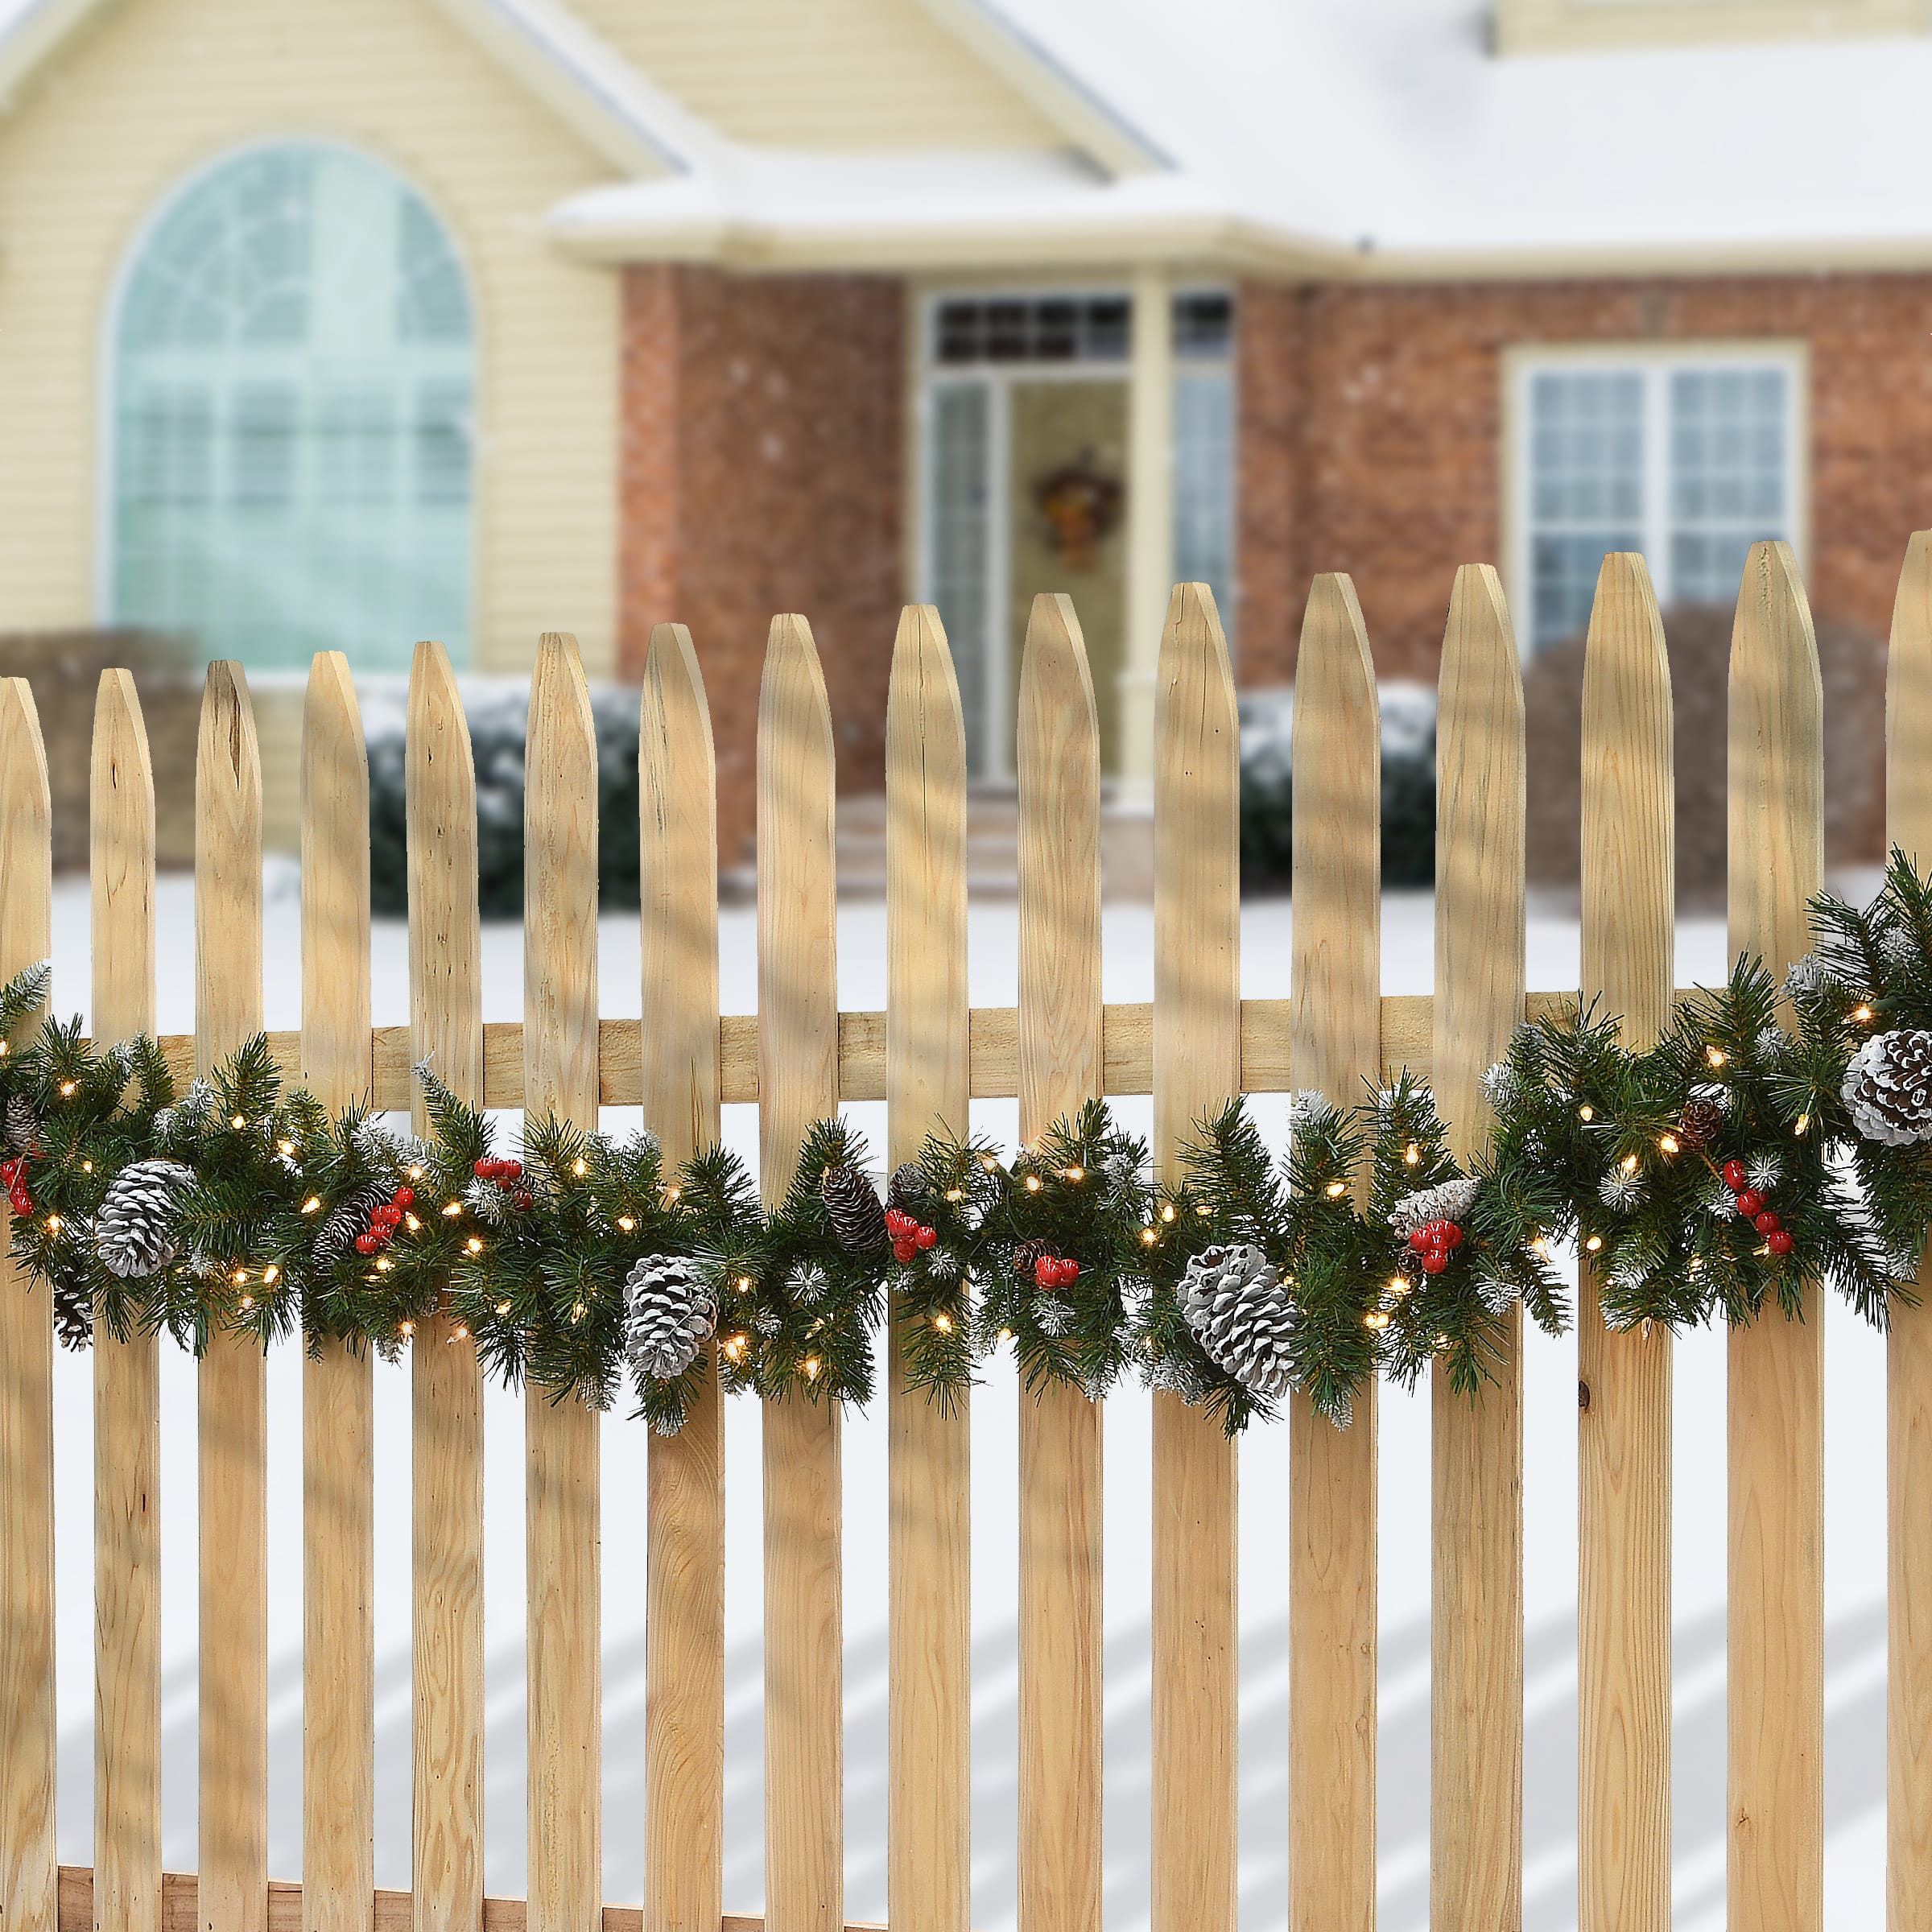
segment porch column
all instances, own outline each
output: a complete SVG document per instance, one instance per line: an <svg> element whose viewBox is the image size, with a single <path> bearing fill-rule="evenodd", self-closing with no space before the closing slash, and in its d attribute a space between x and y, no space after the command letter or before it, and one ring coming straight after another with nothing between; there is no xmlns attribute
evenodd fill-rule
<svg viewBox="0 0 1932 1932"><path fill-rule="evenodd" d="M1129 386L1129 434L1125 659L1120 675L1120 788L1123 803L1152 805L1154 700L1161 636L1174 572L1173 477L1174 371L1171 284L1166 268L1150 265L1137 271L1133 288Z"/></svg>

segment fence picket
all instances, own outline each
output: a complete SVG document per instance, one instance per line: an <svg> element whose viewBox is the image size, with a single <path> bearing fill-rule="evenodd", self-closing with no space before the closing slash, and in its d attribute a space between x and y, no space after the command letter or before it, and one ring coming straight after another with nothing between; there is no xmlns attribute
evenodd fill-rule
<svg viewBox="0 0 1932 1932"><path fill-rule="evenodd" d="M1521 1924L1523 1688L1521 1316L1513 1311L1504 1352L1476 1403L1451 1390L1439 1372L1432 1389L1434 1566L1432 1597L1431 1924L1447 1928L1517 1932ZM1456 573L1439 675L1434 1090L1459 1158L1480 1148L1489 1116L1480 1078L1503 1053L1525 1008L1525 730L1520 662L1499 578L1490 566L1464 566Z"/></svg>
<svg viewBox="0 0 1932 1932"><path fill-rule="evenodd" d="M27 1929L52 1926L56 1905L52 1327L51 1296L30 1293L10 1257L8 1211L0 1205L0 1927ZM0 977L10 978L47 959L51 951L51 804L47 764L35 703L26 679L0 679Z"/></svg>
<svg viewBox="0 0 1932 1932"><path fill-rule="evenodd" d="M888 1859L888 1920L946 1932L967 1932L970 1885L970 1448L968 1397L962 1391L947 1414L925 1391L907 1386L903 1327L889 1321L890 1554ZM958 685L936 609L908 606L899 621L889 683L887 740L888 1164L916 1160L929 1133L968 1133L970 1084L964 858L966 749Z"/></svg>
<svg viewBox="0 0 1932 1932"><path fill-rule="evenodd" d="M1888 1352L1888 1681L1887 1752L1888 1907L1889 1932L1907 1932L1932 1922L1932 1527L1923 1501L1932 1490L1932 1266L1922 1267L1918 1307L1893 1300ZM1932 862L1932 531L1919 531L1910 539L1897 593L1888 666L1886 768L1888 837L1920 867Z"/></svg>
<svg viewBox="0 0 1932 1932"><path fill-rule="evenodd" d="M1103 1679L1102 1406L1072 1386L1055 1381L1019 1396L1018 1737L1018 1909L1021 1932L1100 1932L1102 1898ZM1018 1128L1026 1144L1102 1091L1100 758L1096 708L1084 645L1071 598L1041 593L1032 605L1019 683L1016 762L1018 786Z"/></svg>
<svg viewBox="0 0 1932 1932"><path fill-rule="evenodd" d="M483 1912L483 1424L481 1376L473 1340L440 1313L420 1328L412 1347L412 1923L415 1932L480 1932ZM481 946L477 894L476 783L468 727L447 651L426 642L415 650L408 700L406 761L411 1059L428 1062L457 1096L478 1104L483 1098ZM414 1128L427 1131L427 1112L419 1091L411 1095Z"/></svg>
<svg viewBox="0 0 1932 1932"><path fill-rule="evenodd" d="M526 1398L528 1689L528 1856L530 1932L598 1932L601 1910L599 1418L588 1406L532 1385ZM530 691L526 758L525 964L526 1120L554 1117L590 1129L597 1123L597 766L594 720L574 638L548 633L542 639Z"/></svg>
<svg viewBox="0 0 1932 1932"><path fill-rule="evenodd" d="M1823 1315L1815 1285L1807 1291L1802 1321L1785 1320L1773 1306L1755 1325L1732 1331L1728 1358L1728 1895L1731 1923L1816 1932L1823 1926ZM1732 954L1757 954L1777 974L1809 949L1806 906L1822 883L1822 700L1811 617L1793 553L1785 543L1758 543L1749 551L1738 603L1731 657L1728 741L1729 943Z"/></svg>
<svg viewBox="0 0 1932 1932"><path fill-rule="evenodd" d="M1155 1932L1232 1932L1236 1907L1236 1453L1216 1419L1163 1390L1154 1396L1152 1924ZM1228 651L1211 592L1202 584L1175 588L1164 625L1158 671L1155 723L1154 1096L1155 1159L1165 1178L1179 1179L1178 1150L1199 1120L1240 1091L1238 727Z"/></svg>
<svg viewBox="0 0 1932 1932"><path fill-rule="evenodd" d="M766 1403L763 1415L766 1917L769 1932L836 1932L843 1924L843 1794L840 1426L836 1405L791 1397ZM837 1108L837 1018L833 743L824 682L808 625L801 616L778 616L771 625L760 694L758 746L758 1046L761 1188L768 1203L782 1196L804 1129Z"/></svg>
<svg viewBox="0 0 1932 1932"><path fill-rule="evenodd" d="M200 1760L200 1932L259 1932L266 1911L266 1538L265 1355L258 1344L218 1334L209 1340L199 1372ZM262 799L259 750L245 678L239 665L217 660L208 670L197 746L196 873L196 1069L208 1072L261 1029L262 1013L261 873Z"/></svg>
<svg viewBox="0 0 1932 1932"><path fill-rule="evenodd" d="M303 1357L303 1900L304 1932L355 1932L374 1923L374 1397L371 1354L341 1341L312 1342ZM361 724L347 658L341 652L320 652L312 659L304 712L301 763L302 1051L303 1084L332 1112L369 1100L371 1069L367 1044L371 1024L369 781Z"/></svg>
<svg viewBox="0 0 1932 1932"><path fill-rule="evenodd" d="M98 1922L138 1932L158 1932L161 1911L159 1411L159 1344L152 1334L116 1340L103 1324L94 1335L96 1517L95 1645L95 1893ZM129 1039L155 1030L155 795L147 737L132 677L126 671L105 671L97 692L90 776L90 850L93 1032L103 1042Z"/></svg>
<svg viewBox="0 0 1932 1932"><path fill-rule="evenodd" d="M1596 1270L1586 1263L1579 1282L1579 1932L1668 1923L1670 1897L1670 1617L1671 1347L1667 1329L1609 1333L1600 1316ZM1601 565L1587 642L1583 704L1581 997L1620 1017L1628 1044L1651 1046L1668 1022L1673 985L1674 900L1672 698L1662 624L1642 558L1612 553Z"/></svg>
<svg viewBox="0 0 1932 1932"><path fill-rule="evenodd" d="M1289 1405L1290 1471L1290 1922L1294 1932L1373 1927L1376 1888L1377 1406L1373 1382L1358 1398L1351 1427L1340 1431L1298 1393ZM1365 627L1352 581L1343 575L1316 577L1304 615L1296 669L1293 757L1293 1059L1296 1084L1349 1106L1380 1074L1380 729L1378 699Z"/></svg>
<svg viewBox="0 0 1932 1932"><path fill-rule="evenodd" d="M714 1356L701 1394L678 1435L653 1438L649 1446L645 1922L649 1932L675 1932L717 1924L723 1914L724 1481L723 1413ZM654 627L645 664L640 731L643 1114L673 1162L714 1145L720 1132L719 976L715 758L708 700L689 633L680 625Z"/></svg>

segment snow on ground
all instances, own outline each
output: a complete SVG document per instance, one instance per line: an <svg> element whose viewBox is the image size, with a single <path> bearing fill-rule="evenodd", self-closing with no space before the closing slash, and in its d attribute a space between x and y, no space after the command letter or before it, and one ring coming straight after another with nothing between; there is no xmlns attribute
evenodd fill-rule
<svg viewBox="0 0 1932 1932"><path fill-rule="evenodd" d="M1883 1347L1835 1308L1828 1323L1827 1895L1835 1929L1876 1924L1882 1911L1885 1608ZM1573 1926L1575 1852L1575 1343L1532 1338L1526 1369L1526 1927L1547 1932ZM1675 1451L1675 1922L1681 1932L1715 1932L1724 1923L1724 1340L1698 1335L1678 1348ZM1389 1391L1381 1408L1381 1922L1389 1932L1413 1932L1427 1919L1429 1429L1426 1402ZM1013 1923L1016 1724L1014 1387L996 1369L974 1399L974 1926L998 1932ZM1260 1429L1242 1447L1241 1907L1245 1928L1279 1926L1286 1915L1286 1432ZM1109 1402L1107 1453L1107 1921L1123 1932L1146 1923L1148 1795L1149 1406L1132 1391ZM886 1465L884 1409L849 1421L845 1441L847 1910L855 1919L885 1917ZM603 1560L606 1897L635 1902L642 1893L645 1433L635 1423L605 1424ZM523 1891L522 1418L517 1401L492 1391L487 1444L488 1885L497 1894ZM733 1403L729 1421L727 1908L756 1911L762 1895L759 1421L754 1406ZM163 1379L164 1853L171 1868L195 1864L196 1670L195 1453L192 1364L169 1351ZM378 1882L408 1883L409 1448L407 1372L378 1365ZM64 1356L57 1375L61 1858L91 1860L91 1395L85 1360ZM270 1363L271 1871L299 1873L299 1358L283 1348ZM163 1030L192 1026L192 902L186 879L165 879L159 891ZM1392 993L1429 989L1431 902L1423 895L1392 895L1384 904L1385 985ZM298 908L291 879L275 874L266 914L268 1025L298 1023ZM884 910L861 903L841 909L840 1004L884 1004ZM1106 997L1145 1000L1152 991L1151 917L1144 907L1107 910ZM972 998L1010 1004L1016 990L1013 910L993 905L972 911ZM1257 997L1285 992L1290 908L1265 901L1245 908L1244 990ZM67 881L56 893L56 1005L68 1010L88 986L85 882ZM641 1005L635 919L611 918L600 929L604 1013L636 1015ZM1532 910L1530 985L1575 985L1578 935L1561 912ZM486 1017L519 1016L522 935L506 926L485 931ZM752 914L724 915L722 994L728 1011L755 1005ZM405 933L386 923L374 935L375 1018L405 1018ZM1724 970L1722 926L1707 919L1680 927L1678 982L1715 980ZM973 1125L1011 1138L1011 1102L977 1105ZM749 1109L728 1110L727 1135L749 1155L755 1139ZM876 1133L882 1108L853 1109Z"/></svg>

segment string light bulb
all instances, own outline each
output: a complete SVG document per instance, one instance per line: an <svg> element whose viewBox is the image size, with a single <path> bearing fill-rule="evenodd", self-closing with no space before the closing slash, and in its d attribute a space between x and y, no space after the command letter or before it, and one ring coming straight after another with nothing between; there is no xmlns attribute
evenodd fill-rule
<svg viewBox="0 0 1932 1932"><path fill-rule="evenodd" d="M463 1203L460 1199L452 1199L444 1206L441 1212L444 1216L452 1218L459 1216L463 1213Z"/></svg>
<svg viewBox="0 0 1932 1932"><path fill-rule="evenodd" d="M943 1311L934 1316L932 1326L941 1333L951 1333L953 1326L951 1317Z"/></svg>
<svg viewBox="0 0 1932 1932"><path fill-rule="evenodd" d="M1721 1068L1728 1063L1728 1055L1722 1048L1712 1043L1706 1048L1706 1058L1708 1064L1714 1069Z"/></svg>
<svg viewBox="0 0 1932 1932"><path fill-rule="evenodd" d="M1680 1150L1680 1143L1674 1134L1666 1133L1660 1137L1658 1145L1661 1151L1666 1156L1674 1156Z"/></svg>
<svg viewBox="0 0 1932 1932"><path fill-rule="evenodd" d="M1861 1023L1869 1023L1873 1017L1873 1009L1868 1004L1861 1004L1855 1010L1852 1017Z"/></svg>
<svg viewBox="0 0 1932 1932"><path fill-rule="evenodd" d="M398 1333L404 1340L413 1336L415 1327L413 1321L405 1319L398 1324Z"/></svg>
<svg viewBox="0 0 1932 1932"><path fill-rule="evenodd" d="M299 1212L305 1216L312 1215L319 1211L322 1204L320 1196L312 1195L303 1203Z"/></svg>
<svg viewBox="0 0 1932 1932"><path fill-rule="evenodd" d="M1600 1252L1603 1246L1602 1236L1592 1233L1586 1241L1584 1245L1587 1252L1595 1253Z"/></svg>
<svg viewBox="0 0 1932 1932"><path fill-rule="evenodd" d="M1419 1148L1413 1140L1406 1146L1404 1155L1405 1165L1414 1166L1419 1163L1421 1158Z"/></svg>
<svg viewBox="0 0 1932 1932"><path fill-rule="evenodd" d="M237 1131L243 1129L246 1125L246 1117L238 1113L231 1117L231 1127Z"/></svg>
<svg viewBox="0 0 1932 1932"><path fill-rule="evenodd" d="M465 1245L467 1251L473 1255L482 1252L483 1244L480 1238L473 1236L469 1238Z"/></svg>
<svg viewBox="0 0 1932 1932"><path fill-rule="evenodd" d="M1579 1118L1588 1124L1594 1117L1594 1108L1587 1103L1578 1107Z"/></svg>
<svg viewBox="0 0 1932 1932"><path fill-rule="evenodd" d="M621 1230L626 1232L633 1232L637 1225L634 1217L628 1215L621 1215L617 1219L617 1224Z"/></svg>
<svg viewBox="0 0 1932 1932"><path fill-rule="evenodd" d="M1036 1192L1040 1190L1042 1183L1038 1175L1029 1173L1025 1179L1025 1187L1029 1192Z"/></svg>
<svg viewBox="0 0 1932 1932"><path fill-rule="evenodd" d="M72 1080L66 1080L60 1084L60 1092L63 1097L71 1097L76 1090L76 1083Z"/></svg>
<svg viewBox="0 0 1932 1932"><path fill-rule="evenodd" d="M1327 1183L1325 1191L1329 1199L1338 1199L1348 1192L1348 1183L1344 1181L1338 1179Z"/></svg>

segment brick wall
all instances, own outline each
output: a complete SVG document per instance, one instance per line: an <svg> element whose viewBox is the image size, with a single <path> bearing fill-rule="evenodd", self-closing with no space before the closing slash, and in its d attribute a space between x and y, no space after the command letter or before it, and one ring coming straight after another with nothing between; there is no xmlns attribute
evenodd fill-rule
<svg viewBox="0 0 1932 1932"><path fill-rule="evenodd" d="M1452 573L1463 561L1501 562L1501 353L1513 344L1699 339L1800 338L1810 343L1810 591L1815 613L1885 634L1906 537L1932 514L1932 276L1882 276L1241 290L1238 312L1241 654L1244 682L1277 683L1290 675L1307 584L1318 570L1353 574L1381 675L1434 679Z"/></svg>
<svg viewBox="0 0 1932 1932"><path fill-rule="evenodd" d="M719 766L720 855L727 865L739 860L753 828L757 691L766 630L774 613L799 610L809 615L828 684L842 789L877 790L882 783L885 702L891 646L902 594L903 437L902 285L872 276L753 279L688 267L650 266L626 272L619 655L627 676L638 675L653 623L671 618L689 625L705 676Z"/></svg>

